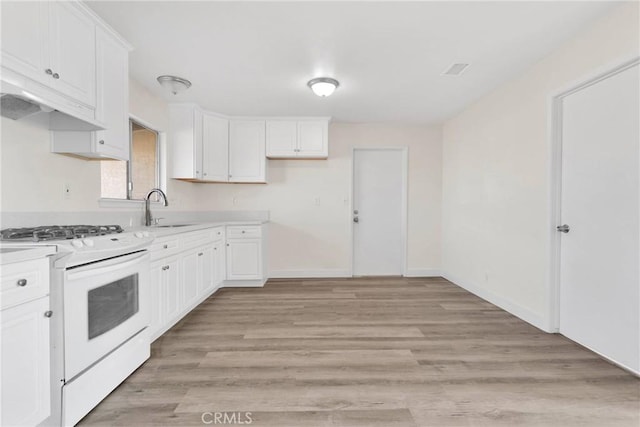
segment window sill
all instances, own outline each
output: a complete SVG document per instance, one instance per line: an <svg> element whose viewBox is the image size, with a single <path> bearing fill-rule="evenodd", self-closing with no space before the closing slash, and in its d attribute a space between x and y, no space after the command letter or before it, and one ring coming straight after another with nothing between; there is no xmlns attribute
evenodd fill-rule
<svg viewBox="0 0 640 427"><path fill-rule="evenodd" d="M99 207L104 208L136 208L144 206L144 200L115 199L111 198L99 198L98 203ZM159 206L163 204L160 202L152 201L151 204L153 206Z"/></svg>

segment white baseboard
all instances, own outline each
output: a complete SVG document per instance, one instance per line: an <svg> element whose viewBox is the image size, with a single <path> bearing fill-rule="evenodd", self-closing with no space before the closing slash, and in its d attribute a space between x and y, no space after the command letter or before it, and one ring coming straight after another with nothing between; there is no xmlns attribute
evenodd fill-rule
<svg viewBox="0 0 640 427"><path fill-rule="evenodd" d="M287 278L341 278L352 277L352 276L349 270L332 269L325 269L321 270L279 270L271 271L268 277L274 279Z"/></svg>
<svg viewBox="0 0 640 427"><path fill-rule="evenodd" d="M441 277L441 271L438 269L421 269L411 268L406 270L404 277Z"/></svg>
<svg viewBox="0 0 640 427"><path fill-rule="evenodd" d="M442 272L441 276L458 286L495 305L536 327L546 332L551 332L548 323L543 317L532 311L496 294L491 291L480 287L474 284L460 279L446 272Z"/></svg>

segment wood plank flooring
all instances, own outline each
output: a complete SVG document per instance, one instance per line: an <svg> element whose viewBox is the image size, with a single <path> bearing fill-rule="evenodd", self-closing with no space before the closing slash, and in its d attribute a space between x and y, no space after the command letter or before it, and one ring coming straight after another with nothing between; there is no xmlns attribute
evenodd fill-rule
<svg viewBox="0 0 640 427"><path fill-rule="evenodd" d="M306 426L640 426L640 380L563 337L545 333L443 279L370 278L331 280L270 280L262 289L223 289L202 304L152 345L152 357L83 420L80 425L157 426L203 425L202 416L214 426L215 414L227 411L227 425L236 420L255 426L301 427Z"/></svg>

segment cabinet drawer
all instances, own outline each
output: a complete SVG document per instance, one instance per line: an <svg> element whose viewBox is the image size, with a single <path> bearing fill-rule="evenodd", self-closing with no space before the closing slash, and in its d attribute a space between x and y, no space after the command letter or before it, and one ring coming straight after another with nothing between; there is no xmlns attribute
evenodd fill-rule
<svg viewBox="0 0 640 427"><path fill-rule="evenodd" d="M213 241L214 235L212 229L206 229L185 233L180 235L180 246L181 250L184 250L200 246Z"/></svg>
<svg viewBox="0 0 640 427"><path fill-rule="evenodd" d="M213 237L213 241L215 242L224 241L225 239L225 235L226 235L224 227L217 227L212 229Z"/></svg>
<svg viewBox="0 0 640 427"><path fill-rule="evenodd" d="M49 294L49 262L48 258L39 259L23 262L6 264L2 265L0 280L0 309L4 309L13 306L45 296Z"/></svg>
<svg viewBox="0 0 640 427"><path fill-rule="evenodd" d="M149 251L150 253L150 259L151 261L163 258L167 256L173 255L179 251L178 238L176 235L167 237L156 239L150 247Z"/></svg>
<svg viewBox="0 0 640 427"><path fill-rule="evenodd" d="M257 238L261 237L261 226L228 226L226 232L227 230L227 238Z"/></svg>

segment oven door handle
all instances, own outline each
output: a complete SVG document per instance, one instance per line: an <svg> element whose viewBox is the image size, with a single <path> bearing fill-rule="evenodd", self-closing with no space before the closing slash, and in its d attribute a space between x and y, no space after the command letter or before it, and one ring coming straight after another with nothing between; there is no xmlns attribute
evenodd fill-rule
<svg viewBox="0 0 640 427"><path fill-rule="evenodd" d="M144 250L139 252L134 253L95 263L90 264L67 271L67 276L68 280L74 280L89 276L94 276L114 271L114 267L120 269L127 268L141 262L143 257L148 257L148 251Z"/></svg>

